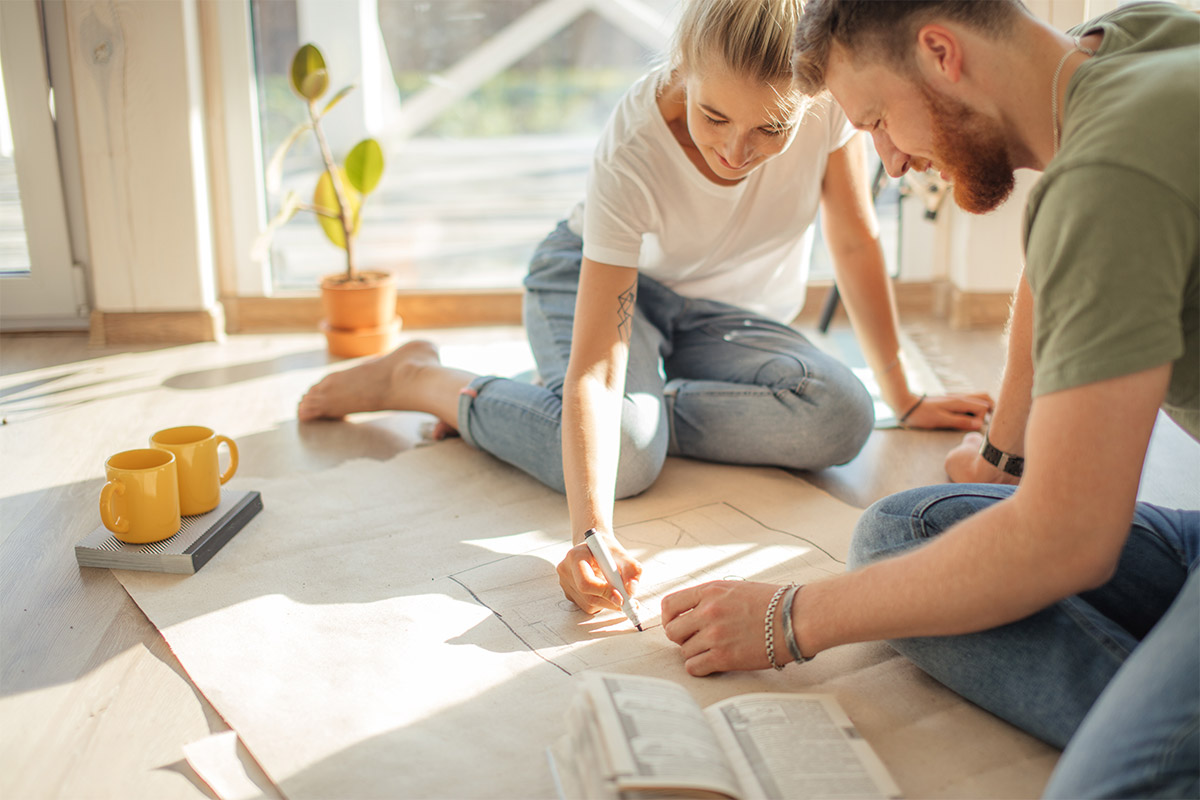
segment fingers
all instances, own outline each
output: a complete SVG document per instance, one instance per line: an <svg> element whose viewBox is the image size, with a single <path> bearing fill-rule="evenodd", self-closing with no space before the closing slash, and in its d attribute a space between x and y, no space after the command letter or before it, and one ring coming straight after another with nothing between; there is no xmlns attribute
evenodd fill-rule
<svg viewBox="0 0 1200 800"><path fill-rule="evenodd" d="M983 425L983 416L966 413L952 413L942 415L938 423L930 426L931 427L954 430L973 431L981 430Z"/></svg>
<svg viewBox="0 0 1200 800"><path fill-rule="evenodd" d="M977 453L982 444L983 437L981 433L977 432L969 432L964 435L962 440L957 447L960 448L973 451Z"/></svg>
<svg viewBox="0 0 1200 800"><path fill-rule="evenodd" d="M557 568L560 584L566 597L586 613L593 614L605 609L620 610L621 606L619 594L608 583L595 566L590 553L586 545L578 545L570 549L566 556Z"/></svg>
<svg viewBox="0 0 1200 800"><path fill-rule="evenodd" d="M625 585L625 589L631 598L636 596L643 569L641 563L621 547L614 555L620 575Z"/></svg>
<svg viewBox="0 0 1200 800"><path fill-rule="evenodd" d="M928 397L912 414L906 421L907 426L913 428L935 429L980 430L983 425L985 416L990 409L990 398L967 395Z"/></svg>
<svg viewBox="0 0 1200 800"><path fill-rule="evenodd" d="M687 672L694 677L703 677L717 672L722 671L712 652L706 650L693 657L686 660L684 665Z"/></svg>
<svg viewBox="0 0 1200 800"><path fill-rule="evenodd" d="M780 587L769 584L741 581L715 581L679 591L665 597L662 604L664 634L679 646L689 674L698 676L733 670L763 669L769 665L763 640L763 616L773 595Z"/></svg>
<svg viewBox="0 0 1200 800"><path fill-rule="evenodd" d="M700 586L692 586L666 595L661 602L662 620L665 628L676 618L695 607L700 600ZM672 641L682 641L673 638Z"/></svg>
<svg viewBox="0 0 1200 800"><path fill-rule="evenodd" d="M967 414L982 417L992 408L990 398L981 398L974 396L965 396L957 395L945 397L933 398L933 405L958 414Z"/></svg>

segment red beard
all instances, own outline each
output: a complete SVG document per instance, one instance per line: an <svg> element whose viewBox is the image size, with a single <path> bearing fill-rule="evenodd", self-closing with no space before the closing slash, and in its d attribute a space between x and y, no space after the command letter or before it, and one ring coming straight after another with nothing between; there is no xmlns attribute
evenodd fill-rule
<svg viewBox="0 0 1200 800"><path fill-rule="evenodd" d="M935 94L927 86L922 91L932 119L934 161L937 167L949 177L953 184L953 195L957 204L968 213L982 214L994 210L1009 196L1015 184L1014 171L1002 136L983 116L956 100Z"/></svg>

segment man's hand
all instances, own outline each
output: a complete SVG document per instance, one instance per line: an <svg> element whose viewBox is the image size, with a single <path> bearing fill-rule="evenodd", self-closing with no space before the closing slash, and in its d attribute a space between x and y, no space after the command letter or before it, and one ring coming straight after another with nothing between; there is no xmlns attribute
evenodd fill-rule
<svg viewBox="0 0 1200 800"><path fill-rule="evenodd" d="M972 432L965 435L961 443L946 454L944 465L948 476L953 483L987 483L1016 485L1020 482L1019 478L1003 471L983 459L979 453L983 440L982 433Z"/></svg>
<svg viewBox="0 0 1200 800"><path fill-rule="evenodd" d="M773 594L780 587L769 584L740 581L716 581L680 590L664 597L662 603L662 620L667 638L681 646L687 672L695 677L722 671L762 669L769 667L764 638L765 614ZM786 641L776 624L775 652L777 661L789 661ZM777 609L778 620L782 620L782 609Z"/></svg>
<svg viewBox="0 0 1200 800"><path fill-rule="evenodd" d="M566 597L588 614L594 614L604 609L621 610L621 597L615 588L609 585L586 543L582 543L572 547L557 567L560 584ZM642 565L634 558L610 535L605 535L615 564L624 582L629 596L634 598L642 571Z"/></svg>

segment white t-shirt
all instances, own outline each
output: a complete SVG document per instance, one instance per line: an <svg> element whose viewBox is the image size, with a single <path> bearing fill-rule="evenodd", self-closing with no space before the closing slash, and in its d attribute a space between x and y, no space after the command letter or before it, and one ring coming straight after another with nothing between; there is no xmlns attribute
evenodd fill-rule
<svg viewBox="0 0 1200 800"><path fill-rule="evenodd" d="M586 199L571 212L569 227L583 238L583 255L593 261L638 269L684 296L718 300L752 310L786 323L793 319L804 303L813 231L828 154L844 145L855 132L842 111L827 95L811 105L784 151L733 186L719 186L702 175L680 146L662 116L655 97L660 72L647 74L627 92L613 113L599 141L588 177Z"/></svg>

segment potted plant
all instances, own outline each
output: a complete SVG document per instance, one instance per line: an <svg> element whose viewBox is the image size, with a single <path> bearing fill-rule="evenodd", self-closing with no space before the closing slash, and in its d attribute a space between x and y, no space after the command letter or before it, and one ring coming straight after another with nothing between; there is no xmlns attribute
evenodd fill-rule
<svg viewBox="0 0 1200 800"><path fill-rule="evenodd" d="M346 254L346 270L324 276L320 284L324 318L321 324L331 355L353 357L378 353L394 345L400 322L395 313L395 279L391 272L361 270L356 267L355 243L360 228L362 207L367 195L377 188L385 168L381 145L373 138L364 138L349 151L342 165L337 165L321 125L322 118L353 89L353 85L342 88L319 110L318 102L330 86L325 60L316 45L306 44L296 50L288 76L292 90L307 104L308 120L297 126L277 149L268 166L266 178L269 191L277 191L281 182L283 163L288 151L308 130L313 132L325 167L315 186L311 201L305 204L294 190L285 194L280 211L270 222L263 238L268 240L274 230L291 219L299 210L314 213L326 237Z"/></svg>

